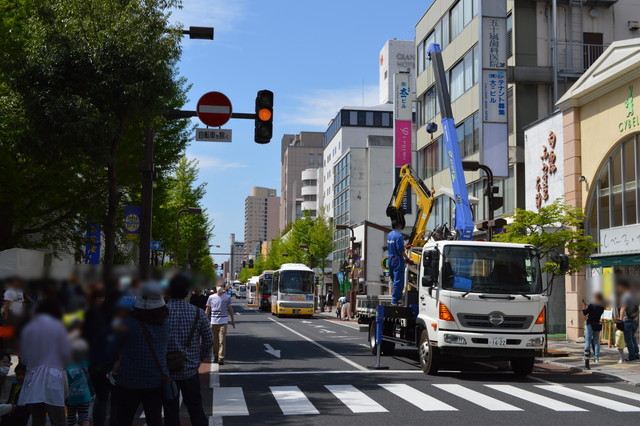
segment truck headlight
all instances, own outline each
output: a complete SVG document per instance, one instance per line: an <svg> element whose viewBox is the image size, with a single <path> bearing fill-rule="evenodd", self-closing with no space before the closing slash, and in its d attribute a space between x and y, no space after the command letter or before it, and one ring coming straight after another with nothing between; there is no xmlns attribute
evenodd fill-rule
<svg viewBox="0 0 640 426"><path fill-rule="evenodd" d="M467 343L465 338L461 336L459 336L452 334L446 334L445 333L444 338L445 343L452 344L462 345L466 345Z"/></svg>
<svg viewBox="0 0 640 426"><path fill-rule="evenodd" d="M533 338L529 340L529 342L525 345L528 347L539 347L543 346L544 342L544 337L536 337L538 338Z"/></svg>

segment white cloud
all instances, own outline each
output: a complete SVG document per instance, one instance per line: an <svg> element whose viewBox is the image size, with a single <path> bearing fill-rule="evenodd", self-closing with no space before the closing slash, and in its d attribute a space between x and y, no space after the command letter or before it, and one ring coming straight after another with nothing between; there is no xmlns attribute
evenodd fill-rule
<svg viewBox="0 0 640 426"><path fill-rule="evenodd" d="M228 162L216 157L203 155L196 155L187 153L186 157L190 160L197 160L199 169L204 170L216 172L217 171L223 171L231 169L245 168L249 166L243 163L235 162Z"/></svg>
<svg viewBox="0 0 640 426"><path fill-rule="evenodd" d="M307 94L294 97L293 112L287 112L283 114L284 118L283 122L287 124L296 124L312 126L316 126L324 128L340 109L346 106L371 106L379 104L379 89L378 85L370 85L368 86L351 87L339 89L318 89L309 91Z"/></svg>
<svg viewBox="0 0 640 426"><path fill-rule="evenodd" d="M238 24L248 12L246 5L246 0L183 0L182 9L175 10L172 14L171 18L171 22L178 22L186 27L191 26L213 26L216 31L229 31L237 27Z"/></svg>

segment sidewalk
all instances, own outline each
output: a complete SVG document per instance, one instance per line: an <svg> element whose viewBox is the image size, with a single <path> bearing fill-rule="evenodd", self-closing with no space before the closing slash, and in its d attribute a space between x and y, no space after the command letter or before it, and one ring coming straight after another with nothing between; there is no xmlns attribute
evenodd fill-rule
<svg viewBox="0 0 640 426"><path fill-rule="evenodd" d="M549 349L556 356L541 358L542 362L563 367L581 370L590 372L594 374L601 374L613 376L636 386L640 386L640 362L624 362L618 365L619 355L618 349L610 348L604 345L601 346L599 363L590 362L590 370L586 370L583 359L584 343L577 343L564 340L550 340L548 345ZM625 348L624 357L628 355Z"/></svg>

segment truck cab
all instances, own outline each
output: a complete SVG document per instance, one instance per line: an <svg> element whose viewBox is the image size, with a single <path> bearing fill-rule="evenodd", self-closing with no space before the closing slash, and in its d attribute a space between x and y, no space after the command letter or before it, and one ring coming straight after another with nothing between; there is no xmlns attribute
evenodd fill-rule
<svg viewBox="0 0 640 426"><path fill-rule="evenodd" d="M421 262L418 273L417 292L416 342L418 346L421 365L426 374L436 374L442 357L457 356L510 361L515 374L525 375L531 372L535 358L544 346L545 308L548 298L543 293L542 278L538 251L531 245L468 241L441 241L427 244L422 248Z"/></svg>

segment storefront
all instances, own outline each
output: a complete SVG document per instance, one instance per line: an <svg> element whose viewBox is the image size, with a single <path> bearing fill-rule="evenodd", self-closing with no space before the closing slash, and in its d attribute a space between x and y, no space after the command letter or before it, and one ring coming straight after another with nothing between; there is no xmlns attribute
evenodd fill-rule
<svg viewBox="0 0 640 426"><path fill-rule="evenodd" d="M585 229L600 246L592 259L596 262L582 274L566 278L565 286L566 322L567 339L575 339L583 334L582 300L587 298L592 291L601 291L615 304L614 274L619 273L640 276L640 152L640 39L614 42L558 102L562 117L562 129L553 129L553 141L556 146L554 176L550 171L551 138L546 142L526 139L526 150L547 148L538 158L545 160L541 166L547 174L536 185L537 176L527 174L527 186L537 190L540 196L535 200L535 194L527 195L538 207L554 200L556 184L564 188L564 201L571 205L582 207L587 215ZM551 118L546 122L541 122L526 131L540 134L544 132L550 138L552 130L544 127L554 127L555 121ZM543 179L554 180L553 185ZM533 146L537 143L544 146Z"/></svg>

